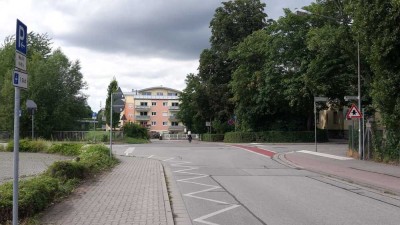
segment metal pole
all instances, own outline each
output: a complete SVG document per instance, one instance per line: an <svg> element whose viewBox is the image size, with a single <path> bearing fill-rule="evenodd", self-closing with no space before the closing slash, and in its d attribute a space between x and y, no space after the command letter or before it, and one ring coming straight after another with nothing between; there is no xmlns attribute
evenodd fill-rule
<svg viewBox="0 0 400 225"><path fill-rule="evenodd" d="M361 98L360 75L360 50L359 41L357 41L357 46L358 64L358 108L361 109ZM361 125L361 118L359 118L359 127L358 132L359 130L359 159L362 159L362 142Z"/></svg>
<svg viewBox="0 0 400 225"><path fill-rule="evenodd" d="M316 125L317 117L316 103L314 99L314 116L315 132L315 152L317 152L317 123Z"/></svg>
<svg viewBox="0 0 400 225"><path fill-rule="evenodd" d="M14 169L13 178L13 225L18 225L18 199L19 197L18 192L19 164L19 122L20 98L20 89L17 87L15 87L15 97L14 118L14 150L13 154L14 158L13 165Z"/></svg>
<svg viewBox="0 0 400 225"><path fill-rule="evenodd" d="M32 141L34 138L34 111L36 110L32 109Z"/></svg>
<svg viewBox="0 0 400 225"><path fill-rule="evenodd" d="M364 123L365 119L364 114L365 110L363 108L362 110L362 116L363 114L362 121L362 145L363 159L364 161L366 159L365 154L365 136L364 138L365 132L365 128L364 124L366 123Z"/></svg>
<svg viewBox="0 0 400 225"><path fill-rule="evenodd" d="M110 157L112 157L112 119L113 113L112 109L114 108L112 108L113 102L113 93L110 94L111 99L110 110Z"/></svg>

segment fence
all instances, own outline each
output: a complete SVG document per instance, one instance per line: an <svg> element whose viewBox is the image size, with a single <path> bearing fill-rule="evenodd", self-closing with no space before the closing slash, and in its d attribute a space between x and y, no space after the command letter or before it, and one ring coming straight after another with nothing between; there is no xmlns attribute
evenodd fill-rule
<svg viewBox="0 0 400 225"><path fill-rule="evenodd" d="M94 141L92 140L99 141L105 141L109 140L109 132L99 131L57 131L52 133L52 140L59 141ZM112 133L113 135L113 139L119 139L123 138L123 132L121 131L113 131Z"/></svg>
<svg viewBox="0 0 400 225"><path fill-rule="evenodd" d="M184 140L188 139L188 138L187 134L163 134L162 136L163 140ZM200 139L199 138L199 135L197 134L192 134L192 138L196 140Z"/></svg>

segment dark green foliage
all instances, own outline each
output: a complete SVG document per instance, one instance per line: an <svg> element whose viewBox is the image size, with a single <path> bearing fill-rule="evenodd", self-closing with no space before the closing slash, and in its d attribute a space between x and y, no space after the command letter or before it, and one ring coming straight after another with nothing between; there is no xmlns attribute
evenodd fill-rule
<svg viewBox="0 0 400 225"><path fill-rule="evenodd" d="M49 176L60 179L64 181L71 179L82 179L86 177L88 172L88 167L84 164L78 161L79 162L71 161L59 161L54 163L48 168L47 173Z"/></svg>
<svg viewBox="0 0 400 225"><path fill-rule="evenodd" d="M41 139L36 140L22 139L19 142L19 151L22 152L44 152L48 149L48 145L46 141ZM6 148L7 151L12 152L14 148L14 141L12 140L13 141L9 141Z"/></svg>
<svg viewBox="0 0 400 225"><path fill-rule="evenodd" d="M54 144L46 151L49 153L55 153L68 156L76 156L80 154L81 152L81 147L84 145L80 143L61 143L59 144Z"/></svg>
<svg viewBox="0 0 400 225"><path fill-rule="evenodd" d="M202 134L201 136L201 140L203 141L212 142L220 142L224 141L224 134Z"/></svg>
<svg viewBox="0 0 400 225"><path fill-rule="evenodd" d="M112 112L112 119L113 123L111 127L114 128L118 125L120 118L120 113L115 113L114 111L110 112L111 102L111 97L112 93L116 93L118 89L118 83L115 77L114 77L112 81L110 83L107 90L107 94L105 110L104 114L106 118L106 123L109 124L110 124L110 116ZM115 102L115 96L113 96L113 102Z"/></svg>
<svg viewBox="0 0 400 225"><path fill-rule="evenodd" d="M103 145L94 145L85 148L79 156L81 160L73 161L66 161L54 162L45 173L34 178L21 181L19 187L19 218L24 218L35 214L43 210L52 203L58 199L69 194L75 188L79 181L101 171L110 168L118 162L115 158L110 158L109 149ZM12 219L12 212L13 190L12 181L4 184L0 185L0 224ZM77 145L62 145L62 152L73 152L76 150L67 150L68 147L75 149Z"/></svg>
<svg viewBox="0 0 400 225"><path fill-rule="evenodd" d="M110 149L103 145L93 145L85 147L84 147L81 154L79 155L81 163L88 167L90 172L92 172L96 173L109 168L116 164L116 160L112 158L110 158Z"/></svg>
<svg viewBox="0 0 400 225"><path fill-rule="evenodd" d="M286 131L270 131L266 132L230 132L226 133L224 138L224 142L231 143L238 143L261 142L273 143L277 142L287 142L291 143L296 142L314 142L315 137L314 132L306 131L296 131L292 132ZM318 142L324 142L328 141L327 133L320 129L317 133L318 137L317 138Z"/></svg>
<svg viewBox="0 0 400 225"><path fill-rule="evenodd" d="M149 137L147 129L143 127L138 124L134 123L125 123L123 127L124 135L128 137L144 139L149 139Z"/></svg>

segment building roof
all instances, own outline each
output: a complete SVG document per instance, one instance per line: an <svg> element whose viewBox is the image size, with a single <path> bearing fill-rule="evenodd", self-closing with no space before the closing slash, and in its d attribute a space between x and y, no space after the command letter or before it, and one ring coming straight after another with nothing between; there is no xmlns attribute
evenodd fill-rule
<svg viewBox="0 0 400 225"><path fill-rule="evenodd" d="M140 92L147 91L155 89L163 89L176 92L181 93L181 91L174 89L162 86L157 86L155 87L151 87L139 90L136 91Z"/></svg>

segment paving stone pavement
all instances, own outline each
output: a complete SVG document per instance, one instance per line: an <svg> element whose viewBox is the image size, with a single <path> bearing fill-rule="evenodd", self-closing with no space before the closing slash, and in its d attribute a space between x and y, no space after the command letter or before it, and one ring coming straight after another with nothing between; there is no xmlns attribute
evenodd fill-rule
<svg viewBox="0 0 400 225"><path fill-rule="evenodd" d="M82 185L67 199L60 203L56 204L45 211L40 219L40 224L75 225L95 225L105 224L109 225L114 224L123 225L127 224L148 225L172 225L174 224L165 181L164 173L162 165L159 161L150 159L131 157L120 157L121 163L115 167L112 171L101 176L94 181L87 182Z"/></svg>

